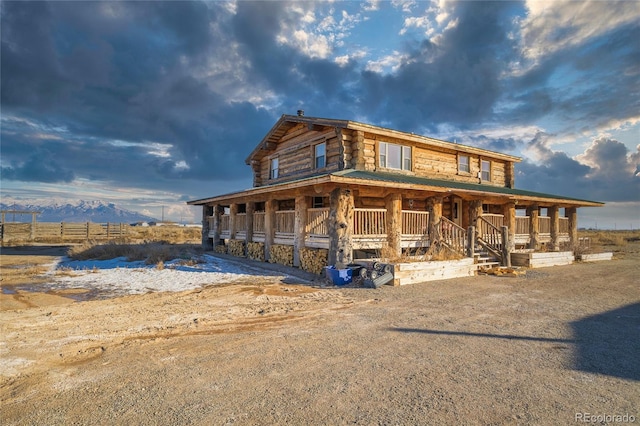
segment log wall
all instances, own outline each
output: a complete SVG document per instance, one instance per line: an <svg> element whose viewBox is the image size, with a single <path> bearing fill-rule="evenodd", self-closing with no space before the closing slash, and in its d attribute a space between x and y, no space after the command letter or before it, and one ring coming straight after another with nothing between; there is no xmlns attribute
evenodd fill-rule
<svg viewBox="0 0 640 426"><path fill-rule="evenodd" d="M264 157L254 169L254 186L276 183L317 173L320 171L325 172L338 171L340 162L346 159L351 160L351 148L347 152L341 147L340 139L333 128L326 128L321 131L308 129L307 125L299 124L283 136L275 150ZM326 143L325 168L315 169L314 158L314 146L320 143ZM270 179L270 163L272 158L278 158L278 179Z"/></svg>

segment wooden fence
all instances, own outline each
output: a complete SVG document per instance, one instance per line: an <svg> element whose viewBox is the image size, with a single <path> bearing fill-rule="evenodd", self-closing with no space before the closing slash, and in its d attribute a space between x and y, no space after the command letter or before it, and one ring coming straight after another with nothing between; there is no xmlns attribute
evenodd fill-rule
<svg viewBox="0 0 640 426"><path fill-rule="evenodd" d="M129 232L129 225L121 223L112 223L98 224L89 222L81 223L68 223L64 222L58 223L39 222L35 223L4 223L0 224L0 228L1 238L4 243L12 240L23 241L51 241L88 240L92 239L97 240L106 240L120 238L126 236Z"/></svg>

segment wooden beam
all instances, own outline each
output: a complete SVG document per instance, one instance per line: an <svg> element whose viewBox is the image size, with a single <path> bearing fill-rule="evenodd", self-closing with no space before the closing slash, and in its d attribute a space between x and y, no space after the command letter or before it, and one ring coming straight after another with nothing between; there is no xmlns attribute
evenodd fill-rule
<svg viewBox="0 0 640 426"><path fill-rule="evenodd" d="M559 210L558 206L552 206L548 208L548 215L550 218L550 243L552 251L559 251L560 247L559 236Z"/></svg>
<svg viewBox="0 0 640 426"><path fill-rule="evenodd" d="M573 247L577 246L578 242L577 223L577 207L570 207L565 209L565 215L568 219L569 234L570 242L571 246Z"/></svg>
<svg viewBox="0 0 640 426"><path fill-rule="evenodd" d="M329 243L328 264L340 268L344 268L348 264L352 262L353 253L352 234L354 202L353 195L350 189L342 188L335 188L330 195L330 211L328 221Z"/></svg>
<svg viewBox="0 0 640 426"><path fill-rule="evenodd" d="M248 243L253 241L253 230L254 220L255 206L255 202L249 200L246 204L246 242Z"/></svg>
<svg viewBox="0 0 640 426"><path fill-rule="evenodd" d="M508 243L508 249L509 253L515 250L515 243L516 221L516 206L515 202L508 202L503 205L503 214L504 216L503 223L508 229L509 236Z"/></svg>
<svg viewBox="0 0 640 426"><path fill-rule="evenodd" d="M469 226L477 227L478 218L482 216L483 212L483 200L473 200L469 202Z"/></svg>
<svg viewBox="0 0 640 426"><path fill-rule="evenodd" d="M265 142L261 147L262 150L267 151L272 151L276 149L277 145L277 143L273 142Z"/></svg>
<svg viewBox="0 0 640 426"><path fill-rule="evenodd" d="M234 203L232 203L229 207L229 223L230 239L235 239L236 235L236 217L238 210L238 204Z"/></svg>
<svg viewBox="0 0 640 426"><path fill-rule="evenodd" d="M429 238L431 242L432 242L440 238L439 227L443 211L443 197L439 196L435 196L427 199L426 202L427 210L429 213Z"/></svg>
<svg viewBox="0 0 640 426"><path fill-rule="evenodd" d="M209 214L210 206L206 205L202 205L202 224L201 241L202 247L206 250L212 250L212 246L211 239L209 236Z"/></svg>
<svg viewBox="0 0 640 426"><path fill-rule="evenodd" d="M386 220L387 240L390 252L399 257L402 255L401 241L402 231L402 195L398 193L389 194L385 199L386 215Z"/></svg>
<svg viewBox="0 0 640 426"><path fill-rule="evenodd" d="M536 205L527 207L527 214L529 217L529 233L530 235L529 248L535 250L539 249L539 207Z"/></svg>
<svg viewBox="0 0 640 426"><path fill-rule="evenodd" d="M277 200L269 200L265 202L265 243L264 241L265 249L265 260L270 260L270 247L274 244L275 232L276 223L275 212L277 208Z"/></svg>
<svg viewBox="0 0 640 426"><path fill-rule="evenodd" d="M308 197L302 196L298 196L295 200L294 232L293 249L293 266L298 267L300 266L300 251L305 248L305 244L308 203Z"/></svg>
<svg viewBox="0 0 640 426"><path fill-rule="evenodd" d="M213 248L220 244L220 235L221 231L220 227L221 223L221 217L224 207L218 204L213 204L213 237L212 242Z"/></svg>

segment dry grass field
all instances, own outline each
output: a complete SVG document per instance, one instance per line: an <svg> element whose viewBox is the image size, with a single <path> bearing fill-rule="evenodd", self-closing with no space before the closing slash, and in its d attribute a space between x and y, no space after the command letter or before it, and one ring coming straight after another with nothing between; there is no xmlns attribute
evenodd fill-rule
<svg viewBox="0 0 640 426"><path fill-rule="evenodd" d="M28 297L30 305L0 310L0 417L6 425L95 424L520 424L574 424L578 415L640 417L640 341L637 334L640 329L640 234L591 233L592 243L614 253L614 260L531 270L519 277L481 276L378 289L335 289L289 280L278 282L257 276L245 282L174 293L156 293L82 302L64 302ZM25 278L6 275L11 280L38 280L56 253L44 248L34 256L1 254L3 289L6 271L23 264ZM58 294L47 295L56 298L70 300Z"/></svg>
<svg viewBox="0 0 640 426"><path fill-rule="evenodd" d="M109 239L110 241L120 243L161 242L180 244L200 244L201 240L201 228L197 227L186 227L177 225L153 226L148 227L123 225L124 237L118 237ZM9 232L5 235L2 244L3 246L12 247L28 245L39 245L46 244L53 245L76 244L86 242L86 238L83 237L81 232L77 237L69 236L63 238L59 236L49 236L36 234L34 242L30 240L29 224L20 224L22 232L13 233ZM87 239L93 243L102 243L107 242L105 238L98 239L92 238ZM119 228L118 224L112 224L113 227ZM96 223L90 226L95 226L100 227ZM84 226L87 224L77 224L76 225ZM44 224L47 225L56 225L54 224Z"/></svg>

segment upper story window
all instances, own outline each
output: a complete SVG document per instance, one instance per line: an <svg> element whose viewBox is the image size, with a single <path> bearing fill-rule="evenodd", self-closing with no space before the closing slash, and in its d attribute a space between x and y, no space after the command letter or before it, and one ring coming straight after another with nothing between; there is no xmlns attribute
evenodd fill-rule
<svg viewBox="0 0 640 426"><path fill-rule="evenodd" d="M486 181L491 181L491 162L486 160L482 160L481 163L481 180Z"/></svg>
<svg viewBox="0 0 640 426"><path fill-rule="evenodd" d="M315 157L314 164L316 169L323 168L326 166L326 143L321 143L314 146L314 159Z"/></svg>
<svg viewBox="0 0 640 426"><path fill-rule="evenodd" d="M395 144L383 142L379 142L379 163L380 167L401 170L411 170L411 147Z"/></svg>
<svg viewBox="0 0 640 426"><path fill-rule="evenodd" d="M470 173L470 157L467 155L459 155L458 158L458 170L459 172Z"/></svg>
<svg viewBox="0 0 640 426"><path fill-rule="evenodd" d="M270 176L269 174L270 179L274 179L278 178L279 165L279 161L278 158L272 158L270 162Z"/></svg>

